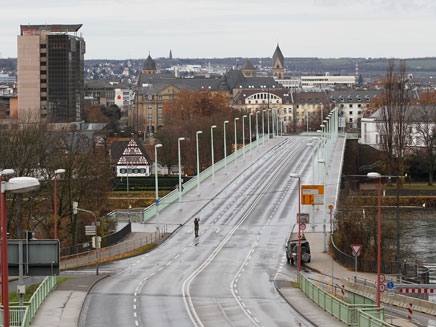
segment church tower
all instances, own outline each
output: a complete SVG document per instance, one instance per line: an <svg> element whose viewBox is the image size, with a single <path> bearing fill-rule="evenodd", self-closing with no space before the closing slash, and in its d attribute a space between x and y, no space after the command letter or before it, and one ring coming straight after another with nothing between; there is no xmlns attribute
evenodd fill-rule
<svg viewBox="0 0 436 327"><path fill-rule="evenodd" d="M155 61L151 58L150 53L149 55L145 61L144 62L142 72L144 74L156 74L157 72Z"/></svg>
<svg viewBox="0 0 436 327"><path fill-rule="evenodd" d="M256 77L256 69L254 65L247 59L247 60L243 66L241 70L241 71L245 77Z"/></svg>
<svg viewBox="0 0 436 327"><path fill-rule="evenodd" d="M278 43L272 59L273 75L274 79L284 79L284 57L280 49Z"/></svg>

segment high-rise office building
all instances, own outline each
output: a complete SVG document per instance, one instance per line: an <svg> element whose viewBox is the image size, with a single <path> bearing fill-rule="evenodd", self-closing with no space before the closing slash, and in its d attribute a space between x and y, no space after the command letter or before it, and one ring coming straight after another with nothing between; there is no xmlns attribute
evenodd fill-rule
<svg viewBox="0 0 436 327"><path fill-rule="evenodd" d="M18 75L18 112L20 120L47 120L51 122L72 122L82 120L84 107L84 62L85 44L84 39L76 34L82 25L21 25L18 40L18 61L17 65Z"/></svg>

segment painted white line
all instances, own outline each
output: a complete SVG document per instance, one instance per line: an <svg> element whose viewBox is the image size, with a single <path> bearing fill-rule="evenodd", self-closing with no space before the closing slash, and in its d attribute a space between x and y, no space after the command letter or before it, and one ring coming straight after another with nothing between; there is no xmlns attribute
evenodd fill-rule
<svg viewBox="0 0 436 327"><path fill-rule="evenodd" d="M136 303L136 300L138 299L134 298L134 302Z"/></svg>
<svg viewBox="0 0 436 327"><path fill-rule="evenodd" d="M137 313L135 312L133 314L135 319L137 317Z"/></svg>
<svg viewBox="0 0 436 327"><path fill-rule="evenodd" d="M133 305L133 309L136 310L136 305Z"/></svg>
<svg viewBox="0 0 436 327"><path fill-rule="evenodd" d="M136 327L137 326L139 326L139 324L137 320L135 320Z"/></svg>
<svg viewBox="0 0 436 327"><path fill-rule="evenodd" d="M173 258L176 259L181 256L180 255L180 254L178 254Z"/></svg>

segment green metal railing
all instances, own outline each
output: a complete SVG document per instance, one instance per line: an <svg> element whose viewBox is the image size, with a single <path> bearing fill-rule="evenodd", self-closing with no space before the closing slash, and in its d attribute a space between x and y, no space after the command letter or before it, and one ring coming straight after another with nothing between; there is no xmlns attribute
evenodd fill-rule
<svg viewBox="0 0 436 327"><path fill-rule="evenodd" d="M55 286L57 282L57 276L47 276L41 283L28 302L24 302L24 306L21 306L17 303L12 302L9 309L10 317L9 319L11 327L29 327L32 320L41 304L42 304L47 296ZM1 308L0 313L0 327L4 326L3 325L3 308Z"/></svg>
<svg viewBox="0 0 436 327"><path fill-rule="evenodd" d="M372 304L350 304L336 297L318 286L302 274L300 274L300 289L317 304L322 308L344 323L348 326L370 327L383 326L392 326L384 322L384 308L377 309L376 305ZM360 300L357 302L366 302L361 300Z"/></svg>

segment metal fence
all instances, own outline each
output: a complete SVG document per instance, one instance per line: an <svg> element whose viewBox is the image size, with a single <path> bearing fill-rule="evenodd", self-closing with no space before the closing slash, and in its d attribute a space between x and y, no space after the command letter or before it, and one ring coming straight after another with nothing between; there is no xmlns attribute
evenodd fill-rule
<svg viewBox="0 0 436 327"><path fill-rule="evenodd" d="M41 283L28 302L24 302L23 307L14 302L10 303L10 327L29 327L31 322L40 306L44 301L47 296L56 285L57 281L57 276L47 276ZM3 307L0 312L0 326L3 327Z"/></svg>
<svg viewBox="0 0 436 327"><path fill-rule="evenodd" d="M381 272L385 274L392 274L390 275L398 274L398 267L400 267L400 272L403 278L416 282L421 283L429 283L429 269L423 266L419 266L415 264L403 263L402 262L399 266L397 262L381 261ZM332 248L334 253L335 259L344 265L350 267L354 267L355 263L355 258L352 256L345 253L338 249L334 242L334 237L332 234L331 239ZM375 260L357 259L357 270L361 272L377 273L377 261Z"/></svg>
<svg viewBox="0 0 436 327"><path fill-rule="evenodd" d="M155 216L157 207L155 203L145 208L136 208L136 213L132 215L132 210L130 210L130 221L135 222L144 223L154 216ZM160 211L178 200L179 196L179 190L174 190L161 198L158 205ZM115 219L119 222L127 222L127 210L114 210L108 214L108 217ZM197 186L197 178L192 178L182 185L182 196ZM245 146L245 151L251 150L259 144L267 140L269 136L265 135L259 137L259 140L252 142ZM237 159L243 155L243 151L241 147L238 151L227 156L227 165L228 165L235 160L235 155ZM212 175L212 168L211 166L200 173L200 181L203 181ZM225 167L225 161L222 159L214 164L214 171L217 172Z"/></svg>
<svg viewBox="0 0 436 327"><path fill-rule="evenodd" d="M311 299L322 308L341 321L349 326L369 327L374 326L392 326L384 323L384 308L382 307L378 309L375 304L350 304L345 302L319 287L312 281L307 278L302 274L300 274L300 289ZM371 321L371 323L379 323L378 325L374 324L370 325L364 323L367 321ZM363 318L359 317L364 314ZM362 320L362 326L360 323Z"/></svg>
<svg viewBox="0 0 436 327"><path fill-rule="evenodd" d="M146 234L144 238L140 238L129 241L122 242L111 246L99 249L98 254L98 261L104 260L109 258L113 258L133 251L143 246L150 244L154 244L160 241L164 237L166 236L166 226L162 226L164 227L158 232ZM69 269L82 266L90 265L96 263L96 254L95 250L87 251L88 252L67 256L61 257L60 268L62 270Z"/></svg>
<svg viewBox="0 0 436 327"><path fill-rule="evenodd" d="M101 243L101 247L106 247L117 243L122 240L131 233L131 223L129 223L119 231L106 236L102 238ZM61 248L60 251L60 256L62 257L77 254L84 253L92 250L91 242L84 242L86 243L81 243L74 246Z"/></svg>

